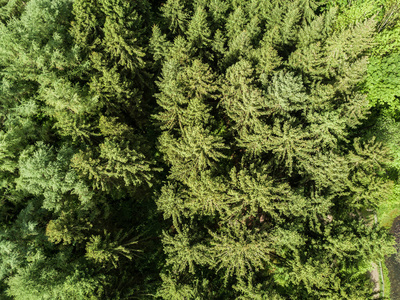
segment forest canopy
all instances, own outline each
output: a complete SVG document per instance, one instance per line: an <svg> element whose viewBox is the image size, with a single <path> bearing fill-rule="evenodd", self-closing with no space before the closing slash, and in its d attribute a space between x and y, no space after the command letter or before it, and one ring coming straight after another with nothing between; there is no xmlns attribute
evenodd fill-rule
<svg viewBox="0 0 400 300"><path fill-rule="evenodd" d="M365 214L375 211L383 200L390 196L397 175L390 146L366 133L383 115L397 121L400 93L395 83L400 76L397 16L389 13L400 10L392 1L358 1L274 0L167 0L163 1L83 0L0 0L0 298L5 299L289 299L370 299L374 292L367 272L375 262L394 252L393 238L385 228L370 222Z"/></svg>

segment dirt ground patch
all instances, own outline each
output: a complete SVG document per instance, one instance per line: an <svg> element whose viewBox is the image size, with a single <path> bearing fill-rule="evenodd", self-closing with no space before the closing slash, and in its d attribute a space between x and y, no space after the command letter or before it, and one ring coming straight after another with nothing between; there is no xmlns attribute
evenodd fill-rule
<svg viewBox="0 0 400 300"><path fill-rule="evenodd" d="M371 282L372 281L374 285L374 289L373 290L374 292L378 292L380 291L380 287L379 272L378 266L376 263L372 263L372 267L373 267L372 271L368 272L370 273ZM379 294L377 293L374 297L374 299L378 299L379 298Z"/></svg>

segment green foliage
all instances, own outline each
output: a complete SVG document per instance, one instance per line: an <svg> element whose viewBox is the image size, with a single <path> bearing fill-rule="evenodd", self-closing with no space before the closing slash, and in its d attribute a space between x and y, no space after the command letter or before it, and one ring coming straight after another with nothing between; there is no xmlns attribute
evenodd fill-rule
<svg viewBox="0 0 400 300"><path fill-rule="evenodd" d="M7 283L7 288L4 293L14 299L87 299L93 296L95 298L102 295L102 288L100 282L100 277L92 276L93 274L85 263L76 259L71 253L71 251L57 251L47 242L39 223L47 217L43 210L38 209L38 202L31 201L25 209L20 212L14 224L7 229L2 230L0 238L0 257L2 258L0 264L1 275L1 280Z"/></svg>
<svg viewBox="0 0 400 300"><path fill-rule="evenodd" d="M91 229L93 226L89 221L87 217L76 216L77 212L75 211L62 211L60 216L54 220L50 220L46 227L46 236L48 237L49 241L56 244L61 243L65 245L83 243L87 238L87 231Z"/></svg>
<svg viewBox="0 0 400 300"><path fill-rule="evenodd" d="M395 87L397 55L397 1L333 1L329 2L308 0L190 1L55 0L0 1L0 297L7 299L146 299L152 297L167 299L368 299L373 293L365 273L370 265L393 252L393 241L384 229L369 224L361 212L377 209L387 198L398 175L398 165L379 142L363 134L371 105L386 107L389 116L395 117L398 94ZM394 41L391 46L377 45L377 41Z"/></svg>
<svg viewBox="0 0 400 300"><path fill-rule="evenodd" d="M116 236L117 237L112 238L110 233L104 231L103 236L98 235L89 237L91 238L86 245L86 253L85 255L88 259L93 260L97 263L103 265L112 264L114 268L118 268L117 264L121 255L131 260L133 257L133 251L139 251L130 248L138 242L133 240L123 243L123 239L127 238L127 233L123 234L120 230Z"/></svg>
<svg viewBox="0 0 400 300"><path fill-rule="evenodd" d="M180 273L187 270L190 273L194 273L194 265L200 265L205 264L209 261L206 255L207 250L205 246L199 245L191 245L191 241L194 238L188 236L188 228L183 228L178 234L173 237L165 233L164 234L163 242L164 246L164 251L169 257L166 262L166 266L171 266L173 273Z"/></svg>
<svg viewBox="0 0 400 300"><path fill-rule="evenodd" d="M69 169L69 162L72 156L71 149L63 148L59 150L57 154L49 147L42 143L38 143L35 150L28 149L22 153L20 157L19 168L20 177L16 180L17 184L17 188L38 196L43 195L44 199L43 208L58 211L63 207L63 195L77 195L81 203L85 206L90 207L90 201L93 195L84 182L80 180L74 171Z"/></svg>
<svg viewBox="0 0 400 300"><path fill-rule="evenodd" d="M398 112L400 105L400 91L398 85L398 81L400 77L399 69L400 53L394 53L386 57L377 57L371 58L368 70L368 76L364 86L369 92L368 97L372 106L378 105L383 106L394 116L398 116Z"/></svg>
<svg viewBox="0 0 400 300"><path fill-rule="evenodd" d="M165 154L165 159L168 161L173 162L173 166L171 169L171 176L177 178L181 178L185 180L214 165L224 156L220 151L225 148L221 137L215 137L209 134L209 132L199 127L188 127L184 133L183 137L176 141L171 135L165 134L160 138L161 149Z"/></svg>
<svg viewBox="0 0 400 300"><path fill-rule="evenodd" d="M240 281L249 278L251 273L261 269L268 268L269 264L271 247L270 246L266 236L262 233L250 233L243 227L238 225L227 230L223 230L219 235L215 234L211 234L213 238L211 242L211 254L214 260L213 263L217 270L224 269L225 271L225 283L233 274Z"/></svg>
<svg viewBox="0 0 400 300"><path fill-rule="evenodd" d="M152 53L163 67L158 86L161 92L155 95L161 110L156 116L163 131L159 139L159 149L170 168L168 178L156 203L166 219L171 219L172 226L165 232L163 242L167 258L161 291L166 292L164 298L205 298L198 284L205 276L205 268L214 270L213 275L206 278L226 285L225 297L232 297L228 290L235 286L234 297L256 297L316 299L362 299L371 294L364 275L365 265L383 257L371 249L375 247L384 253L391 253L391 238L375 228L375 234L359 217L359 210L376 208L391 186L385 179L385 167L388 162L386 150L373 141L364 144L355 139L356 130L368 115L368 101L358 88L365 78L368 62L366 55L371 50L376 22L372 19L364 19L345 26L335 23L337 9L333 8L321 13L317 3L309 1L240 3L233 1L219 12L207 14L208 26L203 25L200 16L213 4L205 3L184 6L179 1L179 12L185 12L185 24L190 30L171 22L171 14L164 28L172 37L155 28L151 49L166 49L164 55L158 50ZM201 76L216 83L210 93L196 93L203 84L189 85L185 79L193 76L186 71L201 59L205 69L212 69L212 77ZM206 36L200 37L193 24L201 25Z"/></svg>
<svg viewBox="0 0 400 300"><path fill-rule="evenodd" d="M163 14L163 19L169 29L172 33L181 32L185 32L187 24L188 14L185 9L184 5L184 1L178 0L169 0L162 6L161 11Z"/></svg>
<svg viewBox="0 0 400 300"><path fill-rule="evenodd" d="M116 263L120 254L131 259L136 241L130 241L126 234L136 235L155 234L156 228L149 220L153 218L150 186L155 182L154 173L162 169L155 166L152 131L148 117L151 100L143 105L141 97L151 95L152 84L148 81L145 36L148 31L150 5L145 1L126 3L122 1L107 1L33 0L29 1L1 1L0 6L1 31L0 46L0 190L1 277L1 297L17 299L114 299L126 297L152 286L158 273L156 267L158 244L137 262L129 259ZM99 262L94 257L103 253L112 253L108 260ZM93 237L101 237L99 244L93 241ZM85 257L86 249L91 249L89 257Z"/></svg>
<svg viewBox="0 0 400 300"><path fill-rule="evenodd" d="M99 145L100 155L95 160L90 152L80 152L74 155L72 159L72 167L93 182L93 188L100 189L105 191L110 190L114 187L119 188L122 186L136 186L147 182L150 186L152 177L152 172L159 169L154 168L151 163L144 160L145 156L141 153L136 151L129 146L129 143L120 142L113 139L106 138L104 142Z"/></svg>
<svg viewBox="0 0 400 300"><path fill-rule="evenodd" d="M399 44L398 40L399 32L400 3L396 0L382 0L378 1L351 1L351 4L345 3L348 1L334 1L328 5L337 4L341 12L338 17L337 26L343 28L350 26L367 19L374 17L377 21L375 29L375 35L368 71L364 88L368 95L368 99L372 106L384 107L388 112L394 116L398 115L398 104L399 93L397 83L399 79L398 68Z"/></svg>
<svg viewBox="0 0 400 300"><path fill-rule="evenodd" d="M60 265L67 263L65 259L61 258L57 261L48 261L39 253L28 258L31 260L26 268L20 269L18 273L8 280L9 288L6 293L16 299L99 299L101 296L101 284L98 280L91 278L79 269L73 270L71 264L67 270L59 270L51 266L55 264Z"/></svg>

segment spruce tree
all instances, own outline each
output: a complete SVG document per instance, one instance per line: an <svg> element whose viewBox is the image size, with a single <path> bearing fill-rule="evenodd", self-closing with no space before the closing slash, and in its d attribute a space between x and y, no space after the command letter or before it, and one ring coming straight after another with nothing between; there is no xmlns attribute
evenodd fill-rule
<svg viewBox="0 0 400 300"><path fill-rule="evenodd" d="M3 249L0 255L5 258L11 250L15 252L14 257L1 263L2 277L1 296L19 299L115 299L145 293L156 281L158 271L154 264L158 259L158 239L148 240L157 232L151 187L155 182L155 174L162 169L155 166L152 128L150 124L150 116L152 86L146 55L147 49L145 36L150 30L151 12L149 2L126 3L122 1L107 1L33 0L24 2L11 1L1 6L0 45L1 90L0 97L0 168L1 192L0 227ZM22 219L23 227L17 224L29 207L30 219ZM34 228L38 233L22 233L25 227ZM144 255L137 255L145 249L151 249Z"/></svg>
<svg viewBox="0 0 400 300"><path fill-rule="evenodd" d="M193 299L366 299L372 297L372 287L366 275L369 266L392 252L392 239L383 228L371 225L365 213L376 208L392 187L387 170L391 157L379 142L361 134L369 113L368 99L363 93L372 81L365 78L377 28L381 28L388 40L397 29L390 18L373 19L376 4L366 1L364 16L354 7L343 15L343 0L329 4L314 0L191 1L182 0L150 1L92 0L11 0L0 2L0 296L6 299L128 299L132 298ZM380 56L369 65L371 71L376 64L390 64L393 57Z"/></svg>
<svg viewBox="0 0 400 300"><path fill-rule="evenodd" d="M275 299L367 299L372 293L365 273L370 263L391 252L390 238L381 228L369 226L362 216L363 210L374 209L390 185L384 178L388 155L379 143L355 138L359 127L368 114L368 103L359 86L366 74L367 62L366 55L372 44L375 23L372 18L345 28L335 28L336 8L326 10L315 1L282 2L278 1L225 2L218 12L212 10L213 3L199 2L189 5L167 0L166 8L161 10L166 25L153 31L152 46L154 58L163 65L156 96L160 111L156 116L162 130L159 140L159 148L169 169L168 178L156 203L171 226L165 230L163 241L167 261L162 275L163 283L158 295L166 299L260 298ZM205 67L193 69L203 81L193 85L188 84L193 75L185 70L196 64ZM175 13L172 21L172 6Z"/></svg>

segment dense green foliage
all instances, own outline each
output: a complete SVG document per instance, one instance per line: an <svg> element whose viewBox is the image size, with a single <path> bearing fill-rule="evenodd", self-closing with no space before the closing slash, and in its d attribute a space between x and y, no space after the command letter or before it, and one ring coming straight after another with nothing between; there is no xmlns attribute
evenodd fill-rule
<svg viewBox="0 0 400 300"><path fill-rule="evenodd" d="M371 50L367 76L364 85L365 92L367 92L371 105L384 109L385 113L393 117L399 113L400 101L400 92L398 82L400 79L400 45L399 41L400 31L400 2L397 0L366 0L346 1L337 0L328 2L330 6L337 5L340 11L336 25L337 27L341 28L361 22L373 17L377 22L373 46Z"/></svg>
<svg viewBox="0 0 400 300"><path fill-rule="evenodd" d="M374 262L393 252L393 241L384 228L373 226L363 218L363 212L376 209L392 188L391 156L383 144L363 132L369 122L370 103L394 105L398 91L391 86L397 77L398 52L394 44L383 55L376 45L376 39L393 39L397 32L397 25L374 18L376 8L371 1L360 8L365 13L361 19L358 9L344 10L342 0L335 5L313 0L282 1L276 0L201 0L133 1L111 0L1 0L0 8L0 296L6 299L129 299L137 298L186 299L369 299L374 292L366 272Z"/></svg>
<svg viewBox="0 0 400 300"><path fill-rule="evenodd" d="M374 17L377 23L373 46L371 50L367 74L363 87L368 96L373 113L369 124L364 132L369 136L376 135L380 141L387 145L393 157L389 170L390 177L395 183L392 195L379 203L379 208L377 212L380 224L390 229L395 218L400 215L400 151L400 139L399 106L400 92L398 83L400 79L400 50L399 46L400 20L400 2L396 0L364 1L329 1L329 5L338 5L340 12L338 18L337 26L344 26ZM385 281L385 294L390 296L390 283Z"/></svg>

